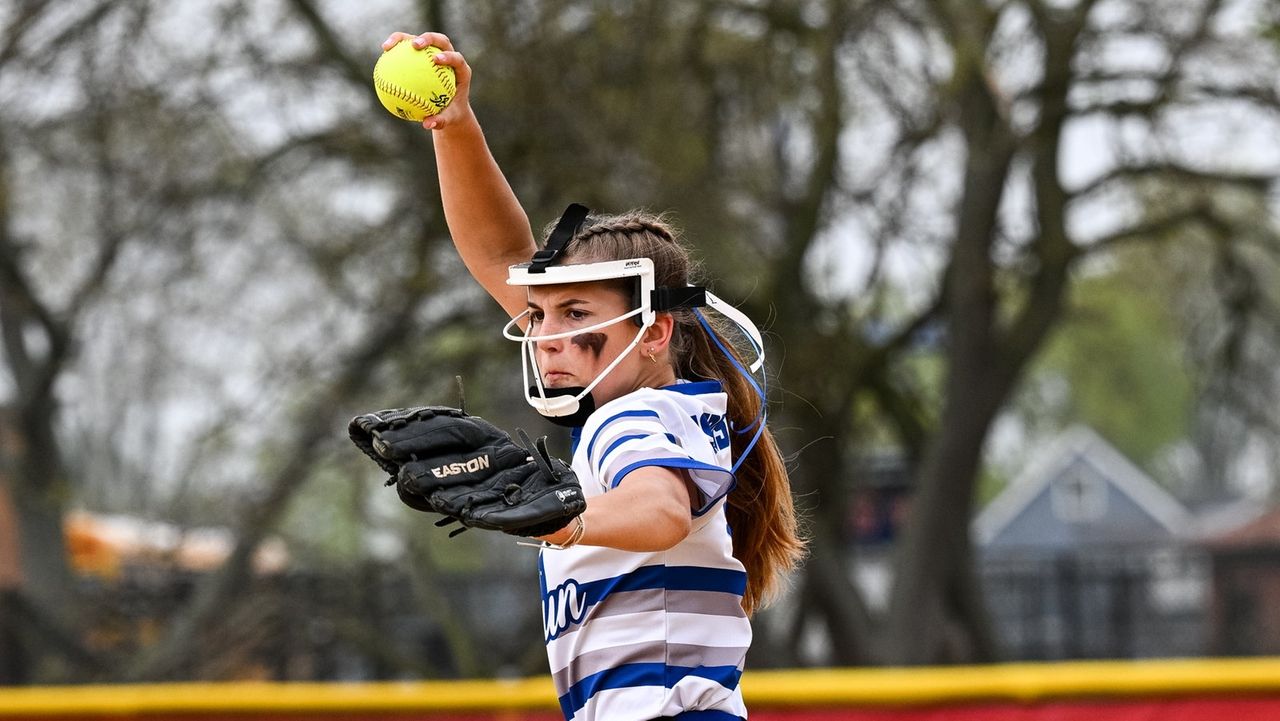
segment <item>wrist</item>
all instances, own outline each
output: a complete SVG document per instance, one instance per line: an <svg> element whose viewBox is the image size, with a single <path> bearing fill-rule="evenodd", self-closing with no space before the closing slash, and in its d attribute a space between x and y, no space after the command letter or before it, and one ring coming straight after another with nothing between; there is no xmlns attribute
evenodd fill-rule
<svg viewBox="0 0 1280 721"><path fill-rule="evenodd" d="M557 549L565 549L573 547L581 542L586 530L586 525L582 515L576 516L563 528L540 539L550 546Z"/></svg>
<svg viewBox="0 0 1280 721"><path fill-rule="evenodd" d="M453 112L449 113L447 118L439 126L432 129L431 137L451 137L472 134L478 134L483 135L478 119L470 105L464 102Z"/></svg>

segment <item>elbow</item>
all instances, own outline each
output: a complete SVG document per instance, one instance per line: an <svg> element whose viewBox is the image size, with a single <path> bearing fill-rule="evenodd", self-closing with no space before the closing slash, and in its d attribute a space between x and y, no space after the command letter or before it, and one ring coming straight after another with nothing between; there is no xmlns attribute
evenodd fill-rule
<svg viewBox="0 0 1280 721"><path fill-rule="evenodd" d="M655 525L655 532L653 536L654 546L654 551L665 551L673 548L688 537L692 531L692 518L688 508L674 506L664 507L661 513L662 519L660 523Z"/></svg>

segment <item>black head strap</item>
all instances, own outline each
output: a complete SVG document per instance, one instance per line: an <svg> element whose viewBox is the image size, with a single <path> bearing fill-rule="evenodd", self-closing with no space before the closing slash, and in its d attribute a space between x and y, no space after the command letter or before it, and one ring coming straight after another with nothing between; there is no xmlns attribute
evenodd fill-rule
<svg viewBox="0 0 1280 721"><path fill-rule="evenodd" d="M554 264L558 255L567 243L577 232L585 220L590 211L587 207L573 202L566 208L552 232L545 247L534 254L528 269L529 273L543 273L549 265Z"/></svg>
<svg viewBox="0 0 1280 721"><path fill-rule="evenodd" d="M658 287L653 290L651 296L651 308L655 311L667 311L682 307L693 308L706 306L706 288L695 286L685 287Z"/></svg>

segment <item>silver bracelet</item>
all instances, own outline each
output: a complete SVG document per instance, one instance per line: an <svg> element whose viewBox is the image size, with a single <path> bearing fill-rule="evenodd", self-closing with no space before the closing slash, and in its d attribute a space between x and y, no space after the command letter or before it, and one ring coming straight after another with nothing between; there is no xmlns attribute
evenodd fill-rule
<svg viewBox="0 0 1280 721"><path fill-rule="evenodd" d="M564 550L572 547L578 544L582 539L585 533L585 522L581 515L573 517L577 522L577 526L566 541L560 544L554 544L549 542L543 541L536 543L531 543L523 541L517 541L516 545L547 549Z"/></svg>
<svg viewBox="0 0 1280 721"><path fill-rule="evenodd" d="M577 521L577 526L566 541L560 544L545 543L545 546L551 548L559 550L564 550L572 547L578 544L585 534L585 522L582 516L578 515L573 518Z"/></svg>

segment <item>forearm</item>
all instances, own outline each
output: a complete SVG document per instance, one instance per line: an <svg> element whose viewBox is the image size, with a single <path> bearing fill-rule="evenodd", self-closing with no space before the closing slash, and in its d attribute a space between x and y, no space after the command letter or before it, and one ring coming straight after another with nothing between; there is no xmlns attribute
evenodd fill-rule
<svg viewBox="0 0 1280 721"><path fill-rule="evenodd" d="M525 308L524 293L505 285L507 267L512 264L527 261L536 248L528 218L488 147L479 124L468 107L466 115L433 133L443 207L448 228L459 253L470 272L512 316Z"/></svg>
<svg viewBox="0 0 1280 721"><path fill-rule="evenodd" d="M633 472L616 488L605 494L590 498L581 518L586 530L577 545L600 546L635 552L651 552L667 550L688 536L693 526L687 489L682 477L666 469L646 468ZM542 539L554 544L566 542L574 530L574 521L565 528Z"/></svg>

